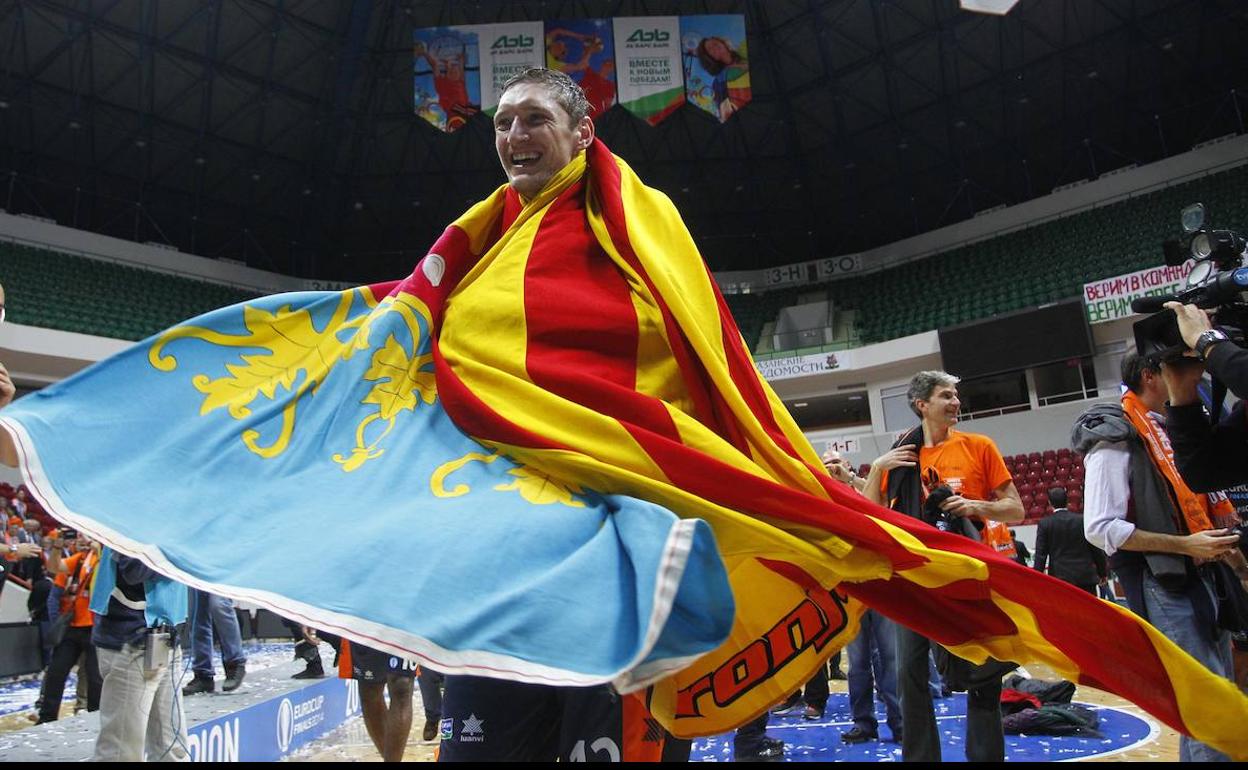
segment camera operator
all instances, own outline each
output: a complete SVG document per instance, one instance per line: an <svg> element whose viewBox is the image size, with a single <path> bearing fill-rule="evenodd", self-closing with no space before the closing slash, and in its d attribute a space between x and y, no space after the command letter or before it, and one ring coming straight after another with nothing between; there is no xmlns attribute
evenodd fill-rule
<svg viewBox="0 0 1248 770"><path fill-rule="evenodd" d="M1183 341L1197 357L1165 362L1162 373L1169 393L1166 426L1173 447L1175 462L1183 479L1195 492L1210 492L1248 482L1248 417L1244 401L1237 403L1229 416L1212 425L1204 410L1196 388L1205 369L1240 399L1248 399L1248 351L1230 342L1224 333L1214 328L1206 312L1195 306L1171 302L1165 305L1175 312Z"/></svg>
<svg viewBox="0 0 1248 770"><path fill-rule="evenodd" d="M1216 675L1232 678L1230 640L1215 588L1221 580L1211 562L1231 555L1240 556L1235 535L1217 527L1233 510L1224 495L1200 494L1189 488L1177 471L1161 425L1166 392L1160 365L1155 358L1131 352L1122 361L1122 380L1127 389L1119 404L1095 404L1077 418L1072 434L1072 447L1085 457L1085 504L1083 527L1086 539L1109 555L1111 569L1118 575L1129 607ZM1180 736L1179 761L1228 761L1226 754L1187 736Z"/></svg>

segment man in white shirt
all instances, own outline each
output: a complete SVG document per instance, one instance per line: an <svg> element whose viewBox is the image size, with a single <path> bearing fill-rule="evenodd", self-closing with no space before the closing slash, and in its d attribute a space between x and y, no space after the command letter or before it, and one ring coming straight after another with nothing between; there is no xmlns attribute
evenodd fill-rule
<svg viewBox="0 0 1248 770"><path fill-rule="evenodd" d="M1192 492L1171 479L1165 466L1169 446L1160 427L1167 392L1159 364L1131 353L1123 361L1122 374L1129 391L1123 395L1123 406L1097 404L1078 418L1073 437L1076 450L1086 454L1084 529L1087 539L1110 556L1110 565L1120 578L1130 607L1214 672L1231 678L1230 635L1216 625L1216 603L1209 582L1197 565L1235 553L1238 537L1220 529L1194 530L1181 507L1203 503L1206 514L1218 510L1218 500ZM1230 761L1224 754L1185 736L1180 739L1180 761ZM1144 420L1142 431L1134 423Z"/></svg>

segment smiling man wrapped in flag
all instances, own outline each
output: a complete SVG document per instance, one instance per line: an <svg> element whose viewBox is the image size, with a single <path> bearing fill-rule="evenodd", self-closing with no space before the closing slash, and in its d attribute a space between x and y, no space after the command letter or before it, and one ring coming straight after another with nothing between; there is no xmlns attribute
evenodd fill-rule
<svg viewBox="0 0 1248 770"><path fill-rule="evenodd" d="M581 685L611 682L624 691L652 683L650 710L676 736L708 735L741 724L788 695L851 638L867 605L967 658L1046 663L1068 679L1118 693L1176 729L1248 759L1248 699L1129 612L1017 564L976 543L869 503L832 480L753 362L676 208L598 141L556 73L525 72L503 87L513 106L496 125L497 149L509 182L454 221L406 280L347 291L279 295L208 313L0 411L0 460L20 465L31 489L54 515L187 584L263 606L444 671L539 683ZM349 537L335 543L340 512L360 511ZM396 554L393 560L360 559L360 549ZM13 396L0 378L0 403Z"/></svg>

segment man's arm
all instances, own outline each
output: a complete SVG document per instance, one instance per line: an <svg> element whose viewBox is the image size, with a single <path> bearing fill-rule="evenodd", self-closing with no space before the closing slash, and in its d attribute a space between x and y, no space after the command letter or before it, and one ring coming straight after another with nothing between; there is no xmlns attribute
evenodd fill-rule
<svg viewBox="0 0 1248 770"><path fill-rule="evenodd" d="M974 515L984 519L989 519L1009 524L1024 521L1025 512L1019 493L1011 479L993 490L994 500L988 501L974 500L956 495L952 496L941 505L942 510L958 516Z"/></svg>
<svg viewBox="0 0 1248 770"><path fill-rule="evenodd" d="M1037 528L1036 550L1034 555L1033 568L1040 572L1045 572L1048 558L1047 532L1048 528L1045 521L1041 521Z"/></svg>
<svg viewBox="0 0 1248 770"><path fill-rule="evenodd" d="M28 543L16 543L13 547L13 553L16 558L23 559L39 556L42 554L42 549L38 544L26 542Z"/></svg>
<svg viewBox="0 0 1248 770"><path fill-rule="evenodd" d="M887 506L886 493L882 488L886 473L892 469L904 467L914 467L918 461L917 447L911 443L890 450L873 462L862 490L863 495L871 501L883 506Z"/></svg>
<svg viewBox="0 0 1248 770"><path fill-rule="evenodd" d="M17 467L18 463L16 448L9 433L0 427L0 462L10 467ZM6 368L0 362L0 409L6 406L13 400L16 390L15 386Z"/></svg>
<svg viewBox="0 0 1248 770"><path fill-rule="evenodd" d="M110 551L112 557L117 563L117 574L126 584L137 585L150 580L154 580L163 576L149 567L138 559L121 555Z"/></svg>
<svg viewBox="0 0 1248 770"><path fill-rule="evenodd" d="M63 548L63 540L59 537L53 541L53 547L48 558L47 567L47 571L52 575L56 575L64 573L68 571L64 563L65 561L62 554Z"/></svg>
<svg viewBox="0 0 1248 770"><path fill-rule="evenodd" d="M1130 455L1125 443L1100 442L1085 456L1084 507L1083 519L1085 539L1108 555L1114 554L1135 531L1134 524L1126 520L1130 492L1129 483L1129 472Z"/></svg>
<svg viewBox="0 0 1248 770"><path fill-rule="evenodd" d="M1206 560L1221 558L1237 547L1239 537L1235 534L1228 534L1228 530L1210 530L1189 535L1173 535L1149 532L1137 529L1121 546L1122 550L1173 553Z"/></svg>
<svg viewBox="0 0 1248 770"><path fill-rule="evenodd" d="M1211 345L1206 352L1206 365L1211 374L1224 383L1239 398L1248 400L1248 352L1228 340ZM1184 305L1177 302L1170 302L1165 305L1175 312L1181 336L1189 348L1194 349L1200 335L1213 327L1208 315L1205 311L1192 305Z"/></svg>
<svg viewBox="0 0 1248 770"><path fill-rule="evenodd" d="M1085 457L1085 499L1084 526L1086 539L1109 555L1121 550L1179 554L1202 559L1219 558L1234 548L1239 538L1222 530L1214 530L1187 535L1174 535L1142 531L1125 519L1129 497L1129 451L1124 444L1101 442Z"/></svg>
<svg viewBox="0 0 1248 770"><path fill-rule="evenodd" d="M1106 554L1103 551L1092 544L1088 542L1088 547L1099 579L1103 582L1108 579L1109 573Z"/></svg>
<svg viewBox="0 0 1248 770"><path fill-rule="evenodd" d="M1248 415L1245 411L1245 402L1238 402L1229 414L1216 425L1211 425L1202 405L1168 406L1165 427L1173 448L1176 467L1183 479L1194 492L1218 491L1248 481Z"/></svg>

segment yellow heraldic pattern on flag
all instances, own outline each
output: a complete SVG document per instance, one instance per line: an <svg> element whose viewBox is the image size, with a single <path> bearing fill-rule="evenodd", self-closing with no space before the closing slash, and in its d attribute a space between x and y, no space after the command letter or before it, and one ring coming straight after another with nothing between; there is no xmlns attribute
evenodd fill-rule
<svg viewBox="0 0 1248 770"><path fill-rule="evenodd" d="M736 511L673 482L659 457L619 420L537 384L525 366L530 354L524 291L526 270L543 221L562 194L587 176L585 156L579 156L521 209L448 296L439 339L440 356L466 389L503 420L562 448L528 446L477 435L477 440L554 479L572 479L590 489L639 497L711 524L730 579L738 609L730 638L720 647L656 685L651 704L656 717L677 736L709 735L743 724L801 686L831 654L854 636L864 605L837 586L864 583L888 591L881 581L901 581L944 594L944 601L964 602L969 616L984 618L986 605L1015 624L1011 633L978 635L970 642L950 641L949 648L965 658L1047 662L1063 676L1079 680L1080 667L1048 640L1031 610L991 589L989 564L971 552L931 547L904 529L869 513L875 506L835 500L825 488L819 458L774 393L754 368L746 385L729 359L717 296L699 254L674 205L660 193L645 187L622 160L614 158L628 231L624 245L593 180L586 187L585 216L596 240L626 279L639 330L636 394L662 402L682 445L741 473L805 493L838 516L859 517L849 529L862 532L865 521L876 548L833 534L807 518L803 524L767 515L767 506ZM1229 729L1228 718L1248 723L1248 701L1150 627L1146 636L1174 682L1174 702L1191 734L1241 757L1248 754L1242 731ZM735 444L700 420L671 357L675 327L742 435ZM456 222L476 246L488 243L486 229L497 227L506 188ZM758 389L771 414L757 415L741 390ZM1188 682L1199 682L1207 697L1189 691ZM660 308L671 314L675 326L665 324ZM877 550L886 538L892 558Z"/></svg>
<svg viewBox="0 0 1248 770"><path fill-rule="evenodd" d="M355 429L355 446L346 454L338 453L332 458L348 473L385 454L380 442L391 432L401 412L414 410L419 403L432 404L436 398L436 381L432 354L418 354L415 349L422 337L420 317L426 330L432 328L431 312L421 300L403 292L377 302L367 286L342 294L337 309L322 329L317 329L307 309L291 310L287 305L274 312L246 306L243 311L247 334L234 335L190 325L175 327L159 335L148 351L149 363L159 371L172 372L178 368L177 358L164 350L173 341L192 338L218 346L269 350L266 354L241 354L242 364L226 364L228 376L213 378L204 372L193 375L192 384L205 396L200 412L202 416L223 407L236 421L249 417L258 398L283 402L281 430L274 443L262 447L260 433L249 429L240 433L245 446L256 455L270 460L282 454L289 446L295 430L300 399L316 389L336 363L350 359L356 351L369 349L372 326L387 312L401 316L411 337L411 351L391 333L382 347L376 350L363 380L376 383L360 403L375 406L376 411L363 417ZM348 318L354 300L358 296L372 312Z"/></svg>
<svg viewBox="0 0 1248 770"><path fill-rule="evenodd" d="M493 486L494 491L515 491L531 504L544 505L558 503L570 507L586 507L572 495L582 494L583 490L522 466L508 471L508 475L515 476L515 481ZM451 498L468 494L472 491L470 485L459 483L447 489L450 475L474 461L489 464L501 457L499 453L487 454L473 452L443 464L436 469L430 480L431 490L436 497Z"/></svg>
<svg viewBox="0 0 1248 770"><path fill-rule="evenodd" d="M376 405L379 410L360 421L355 432L356 444L349 455L334 454L334 459L347 473L356 470L366 462L385 454L379 444L393 428L400 412L414 410L420 402L431 404L436 400L436 383L432 354L409 353L394 335L390 334L383 348L375 352L364 380L377 383L361 402L366 405ZM397 312L403 319L413 342L421 339L421 333L417 313L423 318L426 329L432 328L431 314L422 302L406 293L400 293L383 301L381 308L389 312ZM366 430L377 420L384 421L384 427L380 433L366 439ZM361 330L360 335L367 343L367 328Z"/></svg>
<svg viewBox="0 0 1248 770"><path fill-rule="evenodd" d="M269 350L265 355L241 355L243 364L227 364L228 376L214 379L205 373L196 374L192 380L194 387L206 395L200 410L201 416L223 407L236 421L251 416L253 403L262 396L270 401L278 399L278 388L294 392L294 398L284 398L280 435L268 446L260 446L261 435L255 430L245 430L241 438L249 450L264 458L275 458L287 449L294 431L297 405L304 394L316 388L336 362L350 358L354 352L367 348L367 334L356 333L367 325L369 314L347 319L356 293L371 306L378 304L366 287L353 292L344 292L330 322L318 331L306 309L292 311L286 305L273 314L261 308L246 307L243 315L248 334L234 335L188 325L175 327L161 334L149 349L149 363L159 371L172 372L178 365L176 357L163 353L167 344L180 339L196 339L219 346ZM351 332L346 342L339 336L345 332Z"/></svg>

